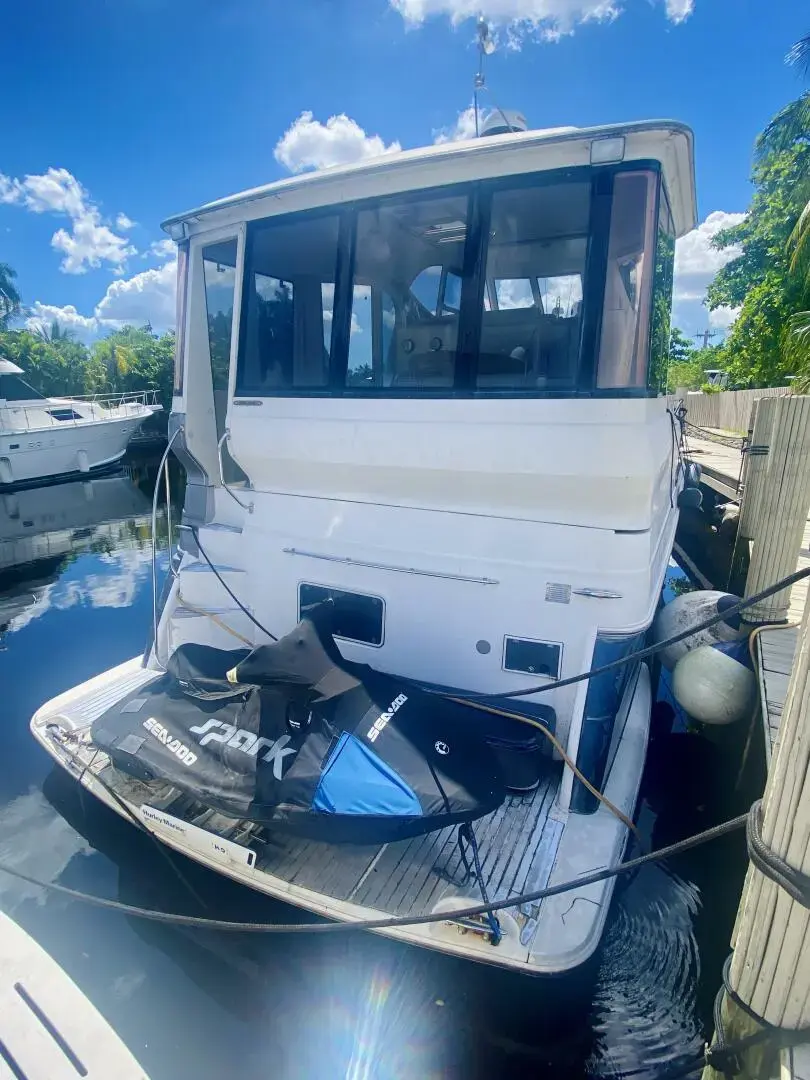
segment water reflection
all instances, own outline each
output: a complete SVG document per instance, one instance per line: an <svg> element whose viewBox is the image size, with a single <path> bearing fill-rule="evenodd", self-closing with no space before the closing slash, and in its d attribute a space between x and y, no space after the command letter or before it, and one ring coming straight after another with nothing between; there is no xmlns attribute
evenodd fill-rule
<svg viewBox="0 0 810 1080"><path fill-rule="evenodd" d="M125 474L34 488L0 495L0 634L16 632L54 607L62 609L76 605L130 607L151 561L151 507L149 499ZM98 557L95 571L91 563L83 565L81 575L69 572L79 555L87 551Z"/></svg>
<svg viewBox="0 0 810 1080"><path fill-rule="evenodd" d="M65 967L134 1051L153 1080L259 1079L428 1080L457 1077L652 1077L667 1064L689 1060L702 1035L704 983L714 994L721 956L713 957L703 982L696 940L727 941L732 911L706 916L698 887L710 883L716 852L701 851L675 868L652 867L618 890L602 945L594 959L572 975L551 981L486 968L368 935L309 937L230 935L176 928L89 908L0 876L0 903ZM0 496L0 819L0 861L47 879L142 906L235 919L300 922L307 917L176 856L204 909L149 839L88 795L35 744L28 731L29 717L42 701L141 651L151 618L150 470L121 475ZM658 845L728 815L691 797L716 762L703 741L682 733L655 741L645 779L642 824ZM160 566L166 571L165 512L159 520ZM731 851L728 865L743 862ZM709 763L699 775L697 758Z"/></svg>

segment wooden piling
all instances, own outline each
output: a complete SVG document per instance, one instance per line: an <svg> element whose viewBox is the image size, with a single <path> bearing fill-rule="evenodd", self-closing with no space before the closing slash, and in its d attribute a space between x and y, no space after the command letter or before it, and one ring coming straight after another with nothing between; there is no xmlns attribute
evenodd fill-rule
<svg viewBox="0 0 810 1080"><path fill-rule="evenodd" d="M751 540L754 535L754 527L759 515L764 479L767 474L768 458L772 432L775 397L756 400L752 408L751 433L745 457L743 473L743 491L738 530L738 537Z"/></svg>
<svg viewBox="0 0 810 1080"><path fill-rule="evenodd" d="M729 977L730 986L751 1009L770 1024L792 1030L810 1026L810 912L757 869L749 865L733 939L734 952ZM804 874L810 874L810 592L803 613L798 649L784 706L778 746L772 763L763 800L762 838L767 847ZM721 1011L726 1042L757 1032L759 1025L726 996ZM743 1080L755 1080L772 1075L773 1056L765 1046L759 1045L739 1053ZM707 1066L702 1080L722 1080L722 1073Z"/></svg>
<svg viewBox="0 0 810 1080"><path fill-rule="evenodd" d="M792 396L764 399L758 403L757 425L764 439L770 422L769 450L766 459L767 467L754 476L755 489L751 496L749 512L740 520L741 536L752 535L752 552L745 592L746 599L795 571L810 502L810 396ZM777 623L785 620L790 604L790 590L786 589L748 609L744 616L748 623Z"/></svg>

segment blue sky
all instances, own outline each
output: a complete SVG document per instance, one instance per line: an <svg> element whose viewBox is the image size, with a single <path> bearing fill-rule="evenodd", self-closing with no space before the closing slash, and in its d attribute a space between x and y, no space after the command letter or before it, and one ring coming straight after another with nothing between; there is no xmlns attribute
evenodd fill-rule
<svg viewBox="0 0 810 1080"><path fill-rule="evenodd" d="M33 0L4 11L0 63L12 108L5 112L0 140L0 259L16 267L24 302L41 318L57 317L87 340L127 320L164 328L173 321L173 259L157 223L174 212L305 168L428 143L463 129L476 61L473 20L482 0L115 0L84 0L80 5ZM803 89L798 73L782 62L790 45L810 28L797 0L745 5L738 0L491 0L483 7L495 25L500 47L488 62L488 83L498 104L523 110L532 127L593 124L658 117L682 119L695 129L700 228L679 244L676 321L691 334L707 325L702 293L721 260L708 243L716 228L738 219L748 204L752 141L772 114ZM727 324L733 314L724 311L711 317L712 326Z"/></svg>

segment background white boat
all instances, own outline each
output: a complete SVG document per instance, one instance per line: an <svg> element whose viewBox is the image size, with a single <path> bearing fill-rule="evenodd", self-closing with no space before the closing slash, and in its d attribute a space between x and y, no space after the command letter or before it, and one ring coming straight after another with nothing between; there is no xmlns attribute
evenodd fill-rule
<svg viewBox="0 0 810 1080"><path fill-rule="evenodd" d="M11 919L0 911L0 1076L30 1080L73 1080L78 1077L123 1080L147 1080L146 1074L114 1031L79 988L39 944Z"/></svg>
<svg viewBox="0 0 810 1080"><path fill-rule="evenodd" d="M45 398L21 379L22 369L10 361L0 357L0 487L52 477L85 473L109 465L122 457L131 438L149 416L162 409L156 398L157 390L106 396Z"/></svg>

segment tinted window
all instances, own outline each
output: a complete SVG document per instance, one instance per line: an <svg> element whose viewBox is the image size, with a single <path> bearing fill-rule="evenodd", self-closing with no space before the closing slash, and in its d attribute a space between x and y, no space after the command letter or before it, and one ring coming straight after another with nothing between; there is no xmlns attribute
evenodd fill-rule
<svg viewBox="0 0 810 1080"><path fill-rule="evenodd" d="M237 252L237 240L233 239L205 247L202 252L206 299L210 362L215 409L217 437L221 437L225 429L225 424L235 289L235 272Z"/></svg>
<svg viewBox="0 0 810 1080"><path fill-rule="evenodd" d="M670 334L674 268L675 240L673 223L664 191L661 191L652 302L652 321L648 386L660 394L666 392Z"/></svg>
<svg viewBox="0 0 810 1080"><path fill-rule="evenodd" d="M82 415L70 408L64 408L62 409L54 409L48 411L48 415L54 419L60 421L82 420Z"/></svg>
<svg viewBox="0 0 810 1080"><path fill-rule="evenodd" d="M654 267L655 207L656 175L649 172L626 172L615 175L612 208L597 384L599 388L633 388L646 386L648 348L650 337L650 299Z"/></svg>
<svg viewBox="0 0 810 1080"><path fill-rule="evenodd" d="M337 255L338 219L336 215L268 223L255 231L249 244L245 275L245 320L237 373L236 394L271 394L275 392L326 387L328 379Z"/></svg>
<svg viewBox="0 0 810 1080"><path fill-rule="evenodd" d="M20 401L36 399L43 399L43 395L27 384L23 379L16 375L10 374L5 375L0 375L0 399L4 399L8 401Z"/></svg>
<svg viewBox="0 0 810 1080"><path fill-rule="evenodd" d="M543 390L573 388L576 382L579 352L582 290L590 215L590 182L571 182L498 191L493 195L477 382L479 389Z"/></svg>
<svg viewBox="0 0 810 1080"><path fill-rule="evenodd" d="M395 201L358 213L350 343L347 383L355 388L434 389L454 387L458 321L461 275L467 227L467 197L438 197Z"/></svg>

